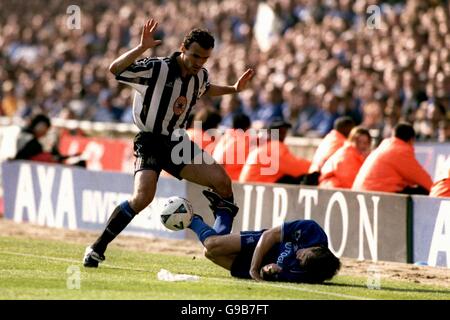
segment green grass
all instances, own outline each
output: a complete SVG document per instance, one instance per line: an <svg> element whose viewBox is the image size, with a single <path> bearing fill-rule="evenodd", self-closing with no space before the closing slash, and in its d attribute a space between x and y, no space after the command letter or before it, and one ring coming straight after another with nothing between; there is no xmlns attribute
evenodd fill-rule
<svg viewBox="0 0 450 320"><path fill-rule="evenodd" d="M366 285L366 277L337 276L329 283L322 285L257 282L232 278L227 271L219 267L202 257L194 259L187 256L177 256L166 254L153 254L135 251L118 250L113 244L107 253L107 261L97 269L84 269L80 262L85 248L80 245L55 241L31 240L15 237L0 237L0 299L147 299L158 300L187 299L192 300L291 299L450 299L450 288L423 285L404 281L390 281L382 279L380 290L369 290ZM162 268L177 273L199 275L201 280L193 282L167 282L157 280L157 273ZM71 266L80 267L80 289L67 289L67 269Z"/></svg>

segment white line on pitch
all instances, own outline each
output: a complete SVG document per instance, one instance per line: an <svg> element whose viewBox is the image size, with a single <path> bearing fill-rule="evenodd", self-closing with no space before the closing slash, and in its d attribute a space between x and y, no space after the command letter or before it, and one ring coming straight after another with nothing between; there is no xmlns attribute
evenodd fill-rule
<svg viewBox="0 0 450 320"><path fill-rule="evenodd" d="M252 285L270 286L271 287L287 289L312 293L345 298L359 300L374 300L371 298L362 297L344 294L339 293L327 292L305 288L296 286L271 283L267 282L261 282L259 283L252 283ZM46 256L24 253L13 252L7 251L0 251L0 254L5 254L43 259L66 262L80 264L79 260L70 259L55 257ZM152 272L145 269L124 267L112 265L107 264L103 263L102 266L107 268L133 271ZM232 281L241 283L242 280L232 278L228 279L224 279L215 277L207 277L210 279L221 282L228 282Z"/></svg>
<svg viewBox="0 0 450 320"><path fill-rule="evenodd" d="M374 300L373 298L369 298L365 297L349 295L345 294L329 292L327 292L311 289L301 287L297 285L296 286L279 284L268 282L257 282L255 283L251 283L254 285L269 286L271 287L287 289L301 291L312 293L320 294L339 297L358 300ZM233 278L229 279L225 279L212 277L208 277L215 280L223 282L230 282L230 280L232 280L238 282L239 280Z"/></svg>

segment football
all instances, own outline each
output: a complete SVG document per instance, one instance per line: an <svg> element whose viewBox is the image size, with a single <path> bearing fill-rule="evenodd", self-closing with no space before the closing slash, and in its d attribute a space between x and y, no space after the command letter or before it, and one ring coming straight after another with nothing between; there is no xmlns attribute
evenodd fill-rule
<svg viewBox="0 0 450 320"><path fill-rule="evenodd" d="M174 231L182 230L189 226L192 220L193 216L193 210L190 201L181 197L175 196L169 198L163 208L160 218L163 225L167 228Z"/></svg>

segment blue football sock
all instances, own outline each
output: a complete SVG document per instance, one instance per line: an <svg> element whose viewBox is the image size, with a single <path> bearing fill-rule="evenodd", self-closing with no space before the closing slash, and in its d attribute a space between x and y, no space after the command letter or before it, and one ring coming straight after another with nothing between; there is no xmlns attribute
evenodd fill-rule
<svg viewBox="0 0 450 320"><path fill-rule="evenodd" d="M195 232L200 241L204 244L204 241L209 237L215 235L217 235L217 232L212 228L204 222L202 218L196 215L195 214L189 227L189 228Z"/></svg>
<svg viewBox="0 0 450 320"><path fill-rule="evenodd" d="M102 254L104 253L109 243L114 240L117 235L130 223L136 214L130 206L128 201L125 201L115 208L115 209L108 220L104 231L97 240L92 246L95 252Z"/></svg>
<svg viewBox="0 0 450 320"><path fill-rule="evenodd" d="M232 226L234 218L229 212L229 211L221 209L216 209L214 213L216 218L214 223L213 228L217 233L217 234L222 235L230 234L232 229ZM223 199L231 203L234 203L234 195L230 195L232 196Z"/></svg>
<svg viewBox="0 0 450 320"><path fill-rule="evenodd" d="M216 218L214 223L213 228L217 234L222 235L230 234L231 232L233 222L234 218L232 216L228 211L224 210L216 209L215 214Z"/></svg>

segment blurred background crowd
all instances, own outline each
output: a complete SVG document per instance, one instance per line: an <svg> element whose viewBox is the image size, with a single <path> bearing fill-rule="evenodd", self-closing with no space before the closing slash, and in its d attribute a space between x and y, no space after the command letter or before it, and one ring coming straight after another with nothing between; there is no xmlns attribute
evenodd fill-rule
<svg viewBox="0 0 450 320"><path fill-rule="evenodd" d="M159 21L156 38L161 39L162 44L146 54L154 56L166 56L179 49L183 36L194 27L208 28L216 38L216 46L207 64L212 83L220 84L233 83L248 66L256 69L251 89L234 96L200 100L198 108L217 108L222 117L221 126L230 128L233 115L244 112L250 117L253 127L261 127L282 115L292 126L290 135L310 137L323 137L332 130L335 119L341 116L350 116L355 122L369 129L374 138L380 139L390 135L395 124L402 120L408 121L414 125L418 140L450 141L450 5L448 1L306 0L226 0L222 1L200 0L151 1L117 0L76 1L81 10L81 28L73 30L67 26L68 15L66 11L73 1L0 0L0 116L28 118L40 111L52 117L107 122L132 122L132 93L130 88L118 83L108 71L109 64L123 52L138 44L143 23L150 17ZM371 5L377 5L381 14L379 19L366 9Z"/></svg>

